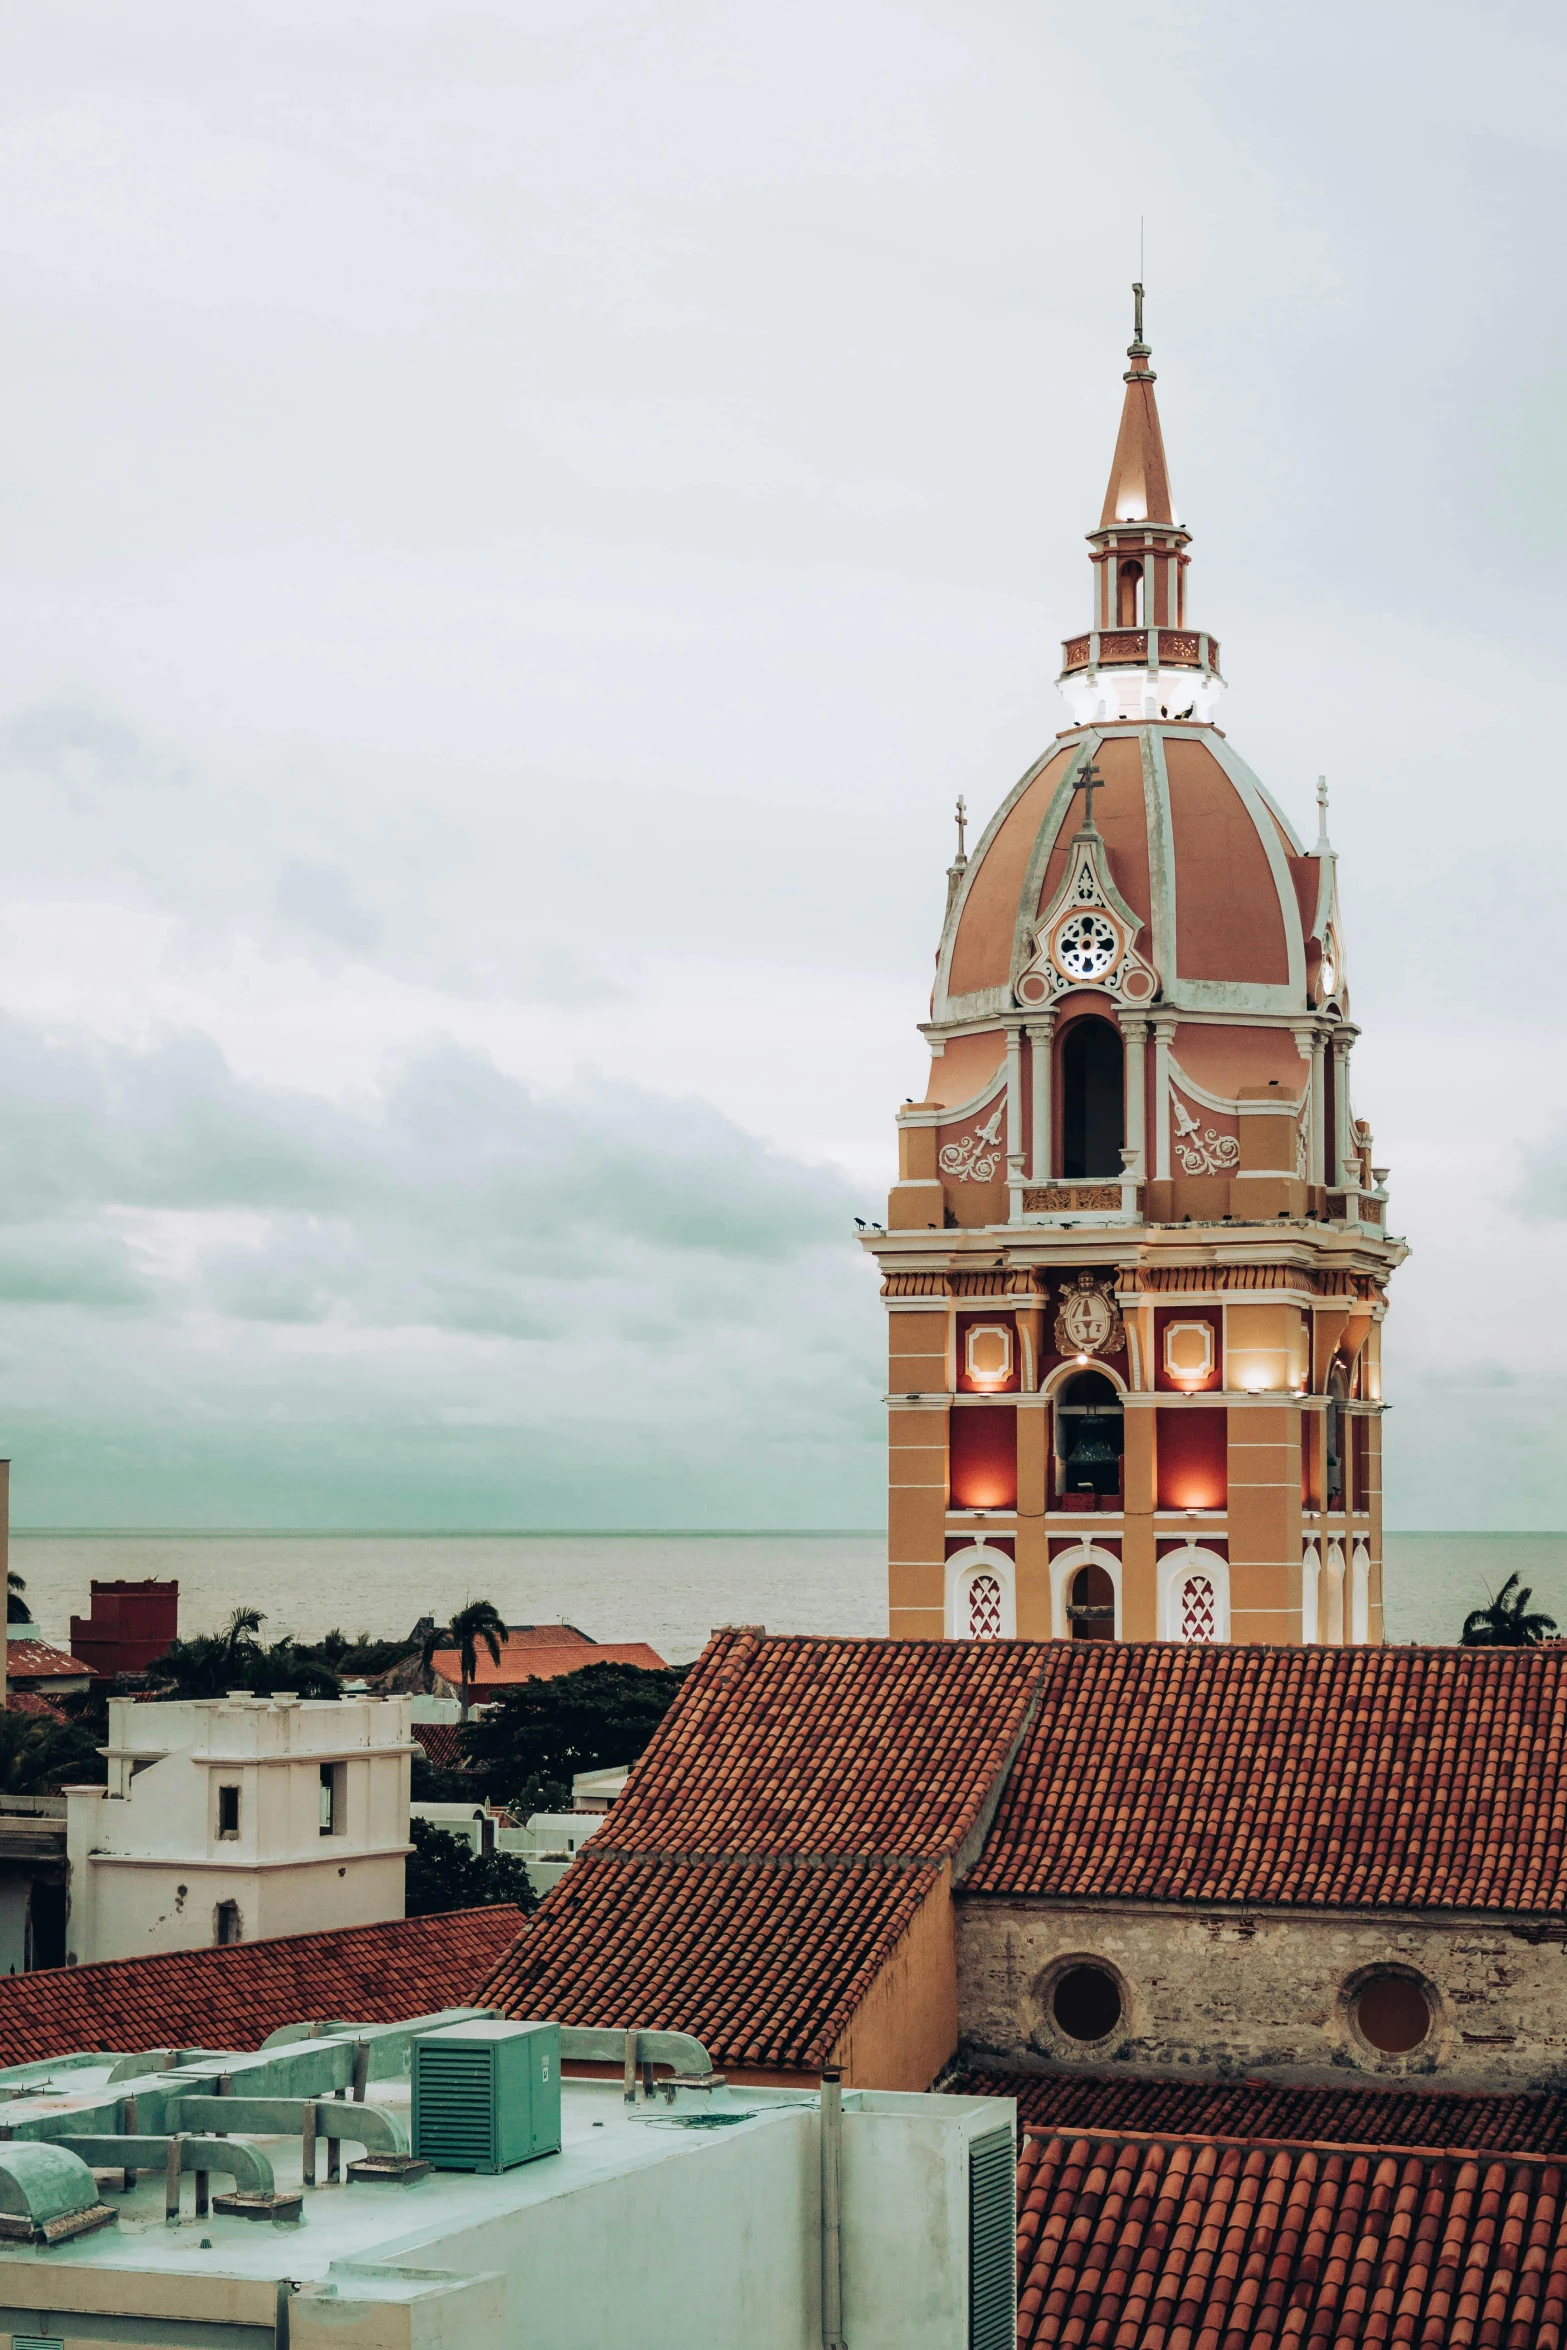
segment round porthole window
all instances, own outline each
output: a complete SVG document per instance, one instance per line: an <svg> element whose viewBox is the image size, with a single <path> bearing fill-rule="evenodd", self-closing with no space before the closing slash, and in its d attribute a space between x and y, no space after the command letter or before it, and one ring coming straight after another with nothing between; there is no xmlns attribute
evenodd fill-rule
<svg viewBox="0 0 1567 2350"><path fill-rule="evenodd" d="M1433 2018L1428 1998L1418 1983L1406 1976L1389 1972L1373 1974L1361 1983L1353 1998L1354 2019L1362 2036L1375 2049L1386 2055L1404 2055L1423 2045L1430 2033Z"/></svg>
<svg viewBox="0 0 1567 2350"><path fill-rule="evenodd" d="M1068 1967L1055 1982L1050 2006L1057 2027L1071 2039L1085 2043L1099 2041L1110 2035L1122 2020L1123 2004L1120 1987L1114 1975L1104 1967L1084 1963Z"/></svg>

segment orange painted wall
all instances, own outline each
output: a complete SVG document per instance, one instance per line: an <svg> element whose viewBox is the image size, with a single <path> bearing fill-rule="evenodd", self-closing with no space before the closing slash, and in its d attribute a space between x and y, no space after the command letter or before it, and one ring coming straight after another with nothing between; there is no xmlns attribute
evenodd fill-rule
<svg viewBox="0 0 1567 2350"><path fill-rule="evenodd" d="M842 2066L848 2085L893 2090L925 2091L957 2049L958 2027L956 1950L949 1864L944 1863L938 1879L901 1940L873 1980L833 2051L832 2061Z"/></svg>

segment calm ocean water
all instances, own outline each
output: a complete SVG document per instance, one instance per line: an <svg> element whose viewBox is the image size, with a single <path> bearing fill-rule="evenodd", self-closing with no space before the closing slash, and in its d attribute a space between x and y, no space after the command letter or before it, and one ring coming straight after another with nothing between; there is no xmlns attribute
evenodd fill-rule
<svg viewBox="0 0 1567 2350"><path fill-rule="evenodd" d="M91 1578L173 1576L181 1585L181 1629L188 1634L218 1628L236 1605L257 1605L267 1616L266 1636L317 1637L334 1626L386 1636L404 1633L425 1613L442 1618L471 1598L489 1598L509 1622L568 1620L600 1640L647 1640L671 1662L691 1658L717 1623L759 1623L774 1631L861 1635L885 1630L884 1540L872 1534L399 1535L15 1534L11 1555L44 1633L64 1641L72 1612L86 1613ZM1516 1570L1567 1629L1567 1535L1402 1534L1388 1537L1389 1637L1399 1640L1453 1640L1465 1614Z"/></svg>

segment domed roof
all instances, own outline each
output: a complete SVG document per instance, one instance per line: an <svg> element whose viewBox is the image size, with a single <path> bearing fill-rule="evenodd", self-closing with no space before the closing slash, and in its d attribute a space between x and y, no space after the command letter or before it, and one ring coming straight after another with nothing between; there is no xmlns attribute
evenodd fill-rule
<svg viewBox="0 0 1567 2350"><path fill-rule="evenodd" d="M936 1023L970 1020L1044 1001L1038 989L1022 982L1038 953L1040 927L1057 907L1084 819L1079 779L1091 768L1098 777L1092 820L1103 872L1136 925L1135 948L1153 976L1122 1000L1157 1000L1173 1008L1255 1014L1305 1013L1318 991L1323 947L1331 917L1332 860L1325 843L1309 854L1258 779L1212 726L1146 721L1071 730L1022 778L992 820L958 881L940 950L932 1015Z"/></svg>

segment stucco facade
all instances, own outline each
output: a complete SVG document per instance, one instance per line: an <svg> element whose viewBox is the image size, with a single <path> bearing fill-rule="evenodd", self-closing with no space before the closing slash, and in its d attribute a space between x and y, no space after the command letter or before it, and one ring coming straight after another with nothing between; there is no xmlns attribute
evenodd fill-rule
<svg viewBox="0 0 1567 2350"><path fill-rule="evenodd" d="M1194 1904L1046 1903L984 1899L957 1904L958 1995L961 2043L966 2061L1236 2077L1264 2071L1273 2079L1385 2081L1403 2079L1457 2089L1533 2088L1567 2080L1567 1939L1542 1921L1434 1912L1306 1912ZM1423 1990L1433 2018L1428 2040L1404 2055L1380 2053L1357 2027L1354 1999L1372 1973L1408 1977ZM1052 1990L1067 1967L1084 1963L1111 1972L1122 1994L1122 2019L1102 2040L1085 2042L1062 2031L1052 2011Z"/></svg>
<svg viewBox="0 0 1567 2350"><path fill-rule="evenodd" d="M401 1918L408 1836L411 1739L408 1698L317 1701L239 1696L217 1700L146 1704L111 1699L107 1786L67 1789L68 1962L73 1964Z"/></svg>

